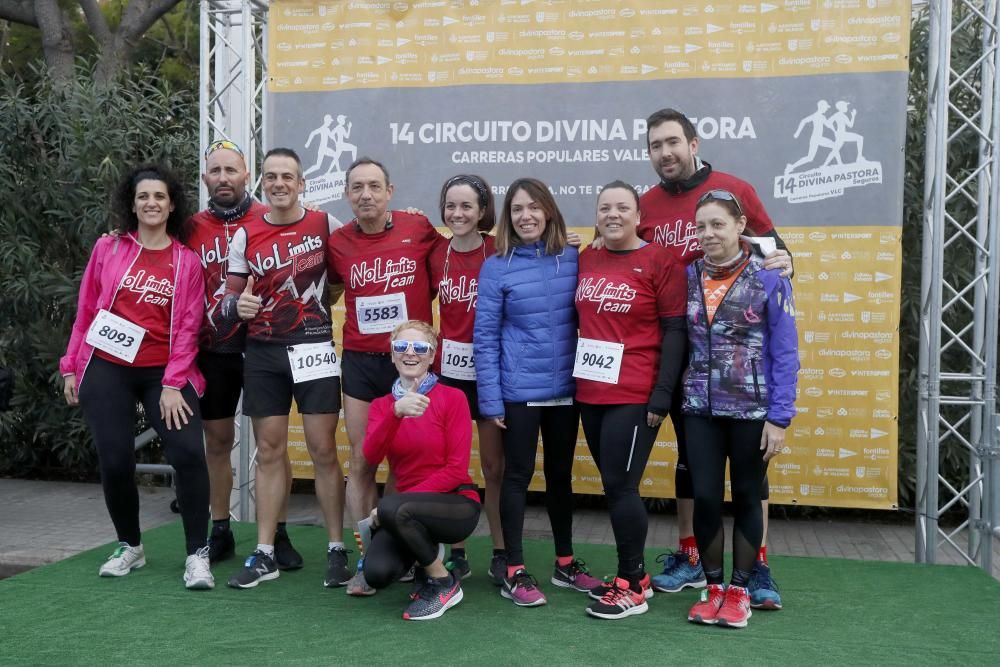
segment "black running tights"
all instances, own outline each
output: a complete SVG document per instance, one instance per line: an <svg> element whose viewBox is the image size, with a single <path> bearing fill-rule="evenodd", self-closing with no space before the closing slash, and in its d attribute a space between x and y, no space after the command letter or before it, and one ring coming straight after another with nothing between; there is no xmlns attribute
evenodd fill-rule
<svg viewBox="0 0 1000 667"><path fill-rule="evenodd" d="M136 466L134 444L137 400L142 403L148 423L155 429L161 440L168 463L174 468L178 501L184 528L187 554L191 555L206 544L209 519L209 481L205 458L198 396L189 383L182 391L182 396L194 413L180 430L168 430L160 415L159 401L162 390L163 367L128 367L102 360L95 355L89 364L80 387L79 398L84 417L91 431L98 453L102 484L107 507L117 532L118 540L134 546L140 545L139 500L135 476Z"/></svg>
<svg viewBox="0 0 1000 667"><path fill-rule="evenodd" d="M725 541L722 517L726 463L728 458L730 473L732 506L734 517L733 536L733 568L745 572L751 572L763 537L763 528L760 492L766 469L760 446L764 421L757 421L689 416L684 417L689 445L687 453L694 494L694 532L708 583L721 584Z"/></svg>
<svg viewBox="0 0 1000 667"><path fill-rule="evenodd" d="M643 555L648 527L647 512L639 493L639 487L658 429L647 426L647 404L600 405L580 403L581 420L591 454L600 472L618 552L618 575L623 577L640 576L644 572Z"/></svg>
<svg viewBox="0 0 1000 667"><path fill-rule="evenodd" d="M573 556L572 533L573 506L572 469L579 425L579 410L575 404L562 406L529 406L525 403L505 403L505 428L502 432L505 466L500 497L500 513L508 565L524 565L522 541L527 490L534 473L539 431L542 435L544 460L543 467L546 487L545 500L554 540L556 556Z"/></svg>
<svg viewBox="0 0 1000 667"><path fill-rule="evenodd" d="M365 555L364 572L367 583L375 589L383 588L398 580L415 562L423 568L437 560L439 544L452 544L465 540L476 528L480 513L480 504L462 495L441 493L408 493L402 492L383 497L378 504L379 527L373 532L371 545Z"/></svg>

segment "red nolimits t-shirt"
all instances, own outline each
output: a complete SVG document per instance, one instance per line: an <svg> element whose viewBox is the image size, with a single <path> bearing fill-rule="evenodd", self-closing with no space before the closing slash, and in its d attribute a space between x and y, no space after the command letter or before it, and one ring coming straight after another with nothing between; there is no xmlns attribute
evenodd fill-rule
<svg viewBox="0 0 1000 667"><path fill-rule="evenodd" d="M667 248L685 266L702 256L702 251L696 237L695 208L698 201L705 192L712 190L726 190L735 195L747 219L748 235L762 235L772 231L774 226L763 205L752 186L745 181L723 172L712 171L705 181L691 190L677 194L669 193L658 185L646 192L640 200L641 219L637 234L644 240Z"/></svg>
<svg viewBox="0 0 1000 667"><path fill-rule="evenodd" d="M440 373L440 365L444 339L464 343L472 343L478 290L478 278L480 270L486 258L495 254L495 237L483 234L483 244L474 250L462 252L451 249L450 242L446 241L437 244L430 258L431 284L437 288L440 314L440 336L435 362L435 370Z"/></svg>
<svg viewBox="0 0 1000 667"><path fill-rule="evenodd" d="M634 251L618 254L604 248L598 250L588 249L580 255L575 303L579 318L580 337L625 345L617 384L576 378L576 399L582 402L597 404L629 404L646 403L654 387L659 366L662 337L660 318L683 317L686 311L686 275L683 267L673 260L668 250L654 244L648 244Z"/></svg>
<svg viewBox="0 0 1000 667"><path fill-rule="evenodd" d="M330 341L332 337L325 247L332 228L339 226L340 222L321 211L306 211L301 219L291 224L283 225L272 224L262 217L250 220L233 236L228 268L230 273L254 276L253 294L262 298L261 311L248 323L248 337L259 342L292 345L311 342Z"/></svg>
<svg viewBox="0 0 1000 667"><path fill-rule="evenodd" d="M172 259L172 246L159 250L151 250L143 248L125 276L115 296L110 312L144 328L146 332L132 364L100 350L94 350L98 357L116 364L137 367L151 367L166 366L169 358L171 311L174 293L175 271Z"/></svg>
<svg viewBox="0 0 1000 667"><path fill-rule="evenodd" d="M443 238L424 216L394 210L391 214L392 227L374 234L367 234L354 222L345 225L330 235L326 248L326 257L331 283L343 283L346 314L343 335L343 349L361 352L389 352L389 334L395 325L406 320L432 321L431 301L433 294L428 263L431 252Z"/></svg>
<svg viewBox="0 0 1000 667"><path fill-rule="evenodd" d="M246 329L242 321L229 321L221 318L220 306L225 289L229 248L233 236L248 220L260 218L269 208L255 200L245 215L231 222L222 221L206 209L194 214L189 221L189 237L185 244L198 255L201 262L205 284L205 317L199 335L199 347L203 350L225 353L238 353L243 351Z"/></svg>

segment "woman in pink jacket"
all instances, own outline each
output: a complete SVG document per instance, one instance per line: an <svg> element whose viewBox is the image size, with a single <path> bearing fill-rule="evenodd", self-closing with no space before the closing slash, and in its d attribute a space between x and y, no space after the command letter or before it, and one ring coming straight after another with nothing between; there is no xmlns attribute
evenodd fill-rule
<svg viewBox="0 0 1000 667"><path fill-rule="evenodd" d="M146 564L140 533L138 492L135 481L134 433L137 401L142 403L146 418L161 438L168 462L173 466L186 541L185 586L190 589L214 588L206 543L209 509L209 482L204 453L198 399L205 381L195 364L198 331L204 315L202 273L198 257L181 243L183 224L188 217L183 189L174 175L159 165L143 165L129 172L118 187L113 204L118 234L98 239L80 285L78 310L67 349L60 363L67 403L81 406L96 445L106 503L120 544L99 570L100 576L123 576Z"/></svg>

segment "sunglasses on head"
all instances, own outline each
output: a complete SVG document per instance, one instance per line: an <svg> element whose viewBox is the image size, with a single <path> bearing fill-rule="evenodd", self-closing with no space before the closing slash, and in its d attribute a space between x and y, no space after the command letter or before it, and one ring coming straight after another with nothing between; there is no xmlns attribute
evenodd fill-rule
<svg viewBox="0 0 1000 667"><path fill-rule="evenodd" d="M212 153L218 150L225 149L232 150L241 156L245 156L243 152L236 143L228 140L218 140L210 144L206 150L205 155L206 160Z"/></svg>
<svg viewBox="0 0 1000 667"><path fill-rule="evenodd" d="M711 190L703 194L699 199L696 206L700 206L707 201L713 200L722 201L730 201L735 204L739 215L744 215L743 211L739 201L733 194L727 191L718 189L716 190Z"/></svg>
<svg viewBox="0 0 1000 667"><path fill-rule="evenodd" d="M430 343L423 341L411 341L398 339L391 342L392 351L398 354L405 354L411 347L414 354L421 356L428 355L433 348Z"/></svg>

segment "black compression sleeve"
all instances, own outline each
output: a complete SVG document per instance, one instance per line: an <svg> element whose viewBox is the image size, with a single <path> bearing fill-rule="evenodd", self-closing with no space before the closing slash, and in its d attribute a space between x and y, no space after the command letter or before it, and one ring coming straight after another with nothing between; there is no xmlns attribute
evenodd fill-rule
<svg viewBox="0 0 1000 667"><path fill-rule="evenodd" d="M682 316L661 319L661 329L663 333L659 371L654 389L650 396L648 404L648 412L663 416L668 414L671 403L673 392L678 385L678 381L685 362L687 351L687 341L686 318Z"/></svg>

